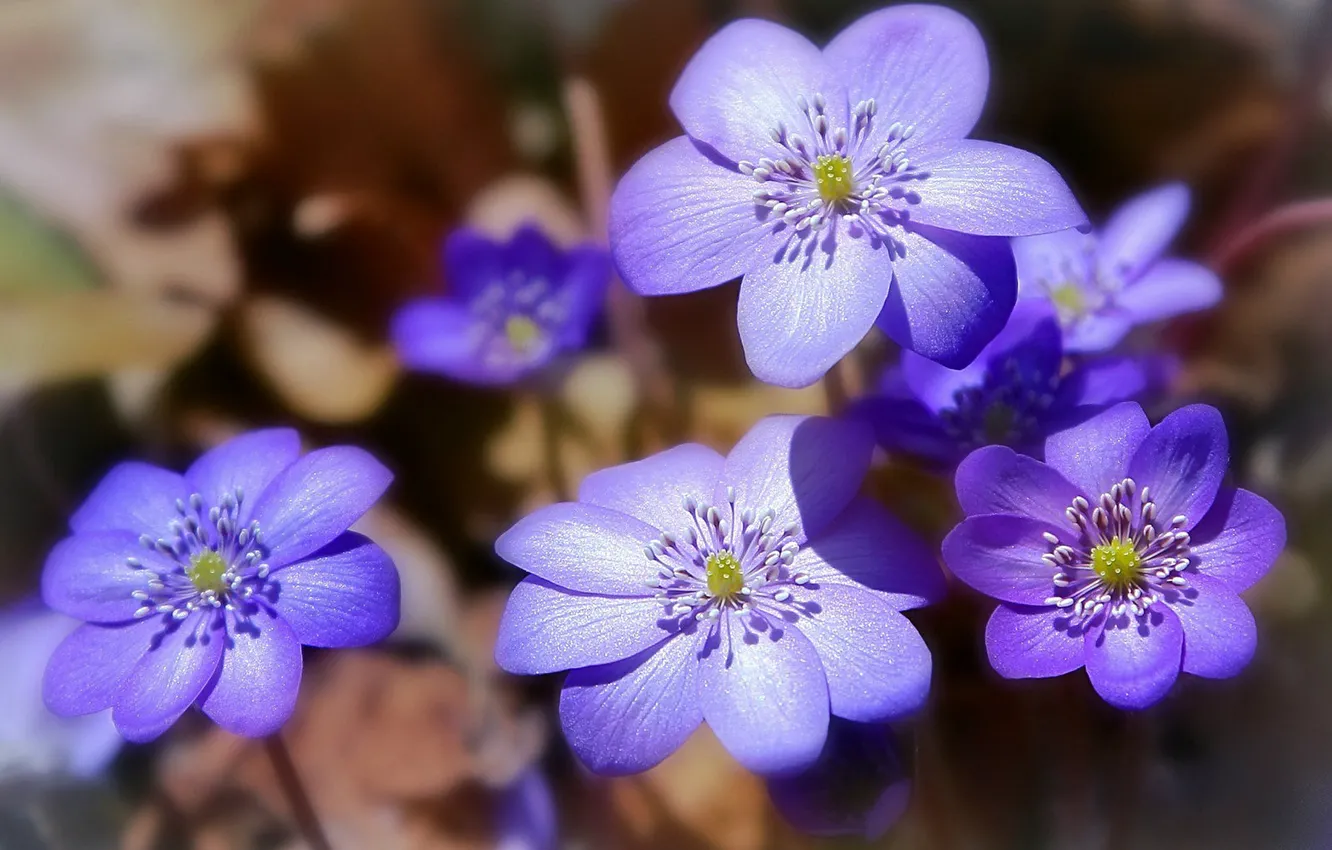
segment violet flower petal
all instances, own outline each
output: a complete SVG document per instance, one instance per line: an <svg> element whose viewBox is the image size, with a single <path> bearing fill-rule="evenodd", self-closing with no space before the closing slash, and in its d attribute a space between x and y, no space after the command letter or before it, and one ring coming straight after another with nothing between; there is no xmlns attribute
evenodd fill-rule
<svg viewBox="0 0 1332 850"><path fill-rule="evenodd" d="M1016 271L1008 240L966 235L921 226L898 235L906 254L894 260L894 283L877 322L880 328L902 346L951 368L963 368L1000 332L1013 308L1016 297Z"/></svg>
<svg viewBox="0 0 1332 850"><path fill-rule="evenodd" d="M1223 581L1236 593L1244 592L1268 572L1284 547L1286 539L1286 525L1282 514L1266 500L1250 491L1223 487L1205 516L1192 528L1189 556L1194 568L1204 575Z"/></svg>
<svg viewBox="0 0 1332 850"><path fill-rule="evenodd" d="M347 532L308 558L275 571L271 576L277 592L270 604L292 629L299 644L333 648L363 646L386 639L398 625L400 612L399 576L391 559L379 546L357 533Z"/></svg>
<svg viewBox="0 0 1332 850"><path fill-rule="evenodd" d="M1098 253L1101 272L1131 280L1162 254L1183 225L1190 210L1190 191L1183 183L1170 183L1145 192L1127 201L1114 212L1100 234Z"/></svg>
<svg viewBox="0 0 1332 850"><path fill-rule="evenodd" d="M1050 550L1042 534L1062 532L1063 527L1017 515L989 514L967 518L947 535L942 544L943 557L951 571L961 580L982 593L1002 601L1025 605L1042 605L1052 594L1052 570L1040 558Z"/></svg>
<svg viewBox="0 0 1332 850"><path fill-rule="evenodd" d="M559 712L565 735L575 753L588 768L601 775L621 775L640 772L655 766L676 750L702 722L703 714L697 691L699 668L697 654L706 632L698 628L688 633L673 635L631 657L608 665L573 670L566 679L561 694Z"/></svg>
<svg viewBox="0 0 1332 850"><path fill-rule="evenodd" d="M504 253L496 243L483 233L471 228L459 228L449 233L444 242L442 250L442 264L447 276L448 294L462 301L466 301L479 294L494 281L503 277L505 270L503 263Z"/></svg>
<svg viewBox="0 0 1332 850"><path fill-rule="evenodd" d="M1203 518L1216 496L1228 466L1228 446L1224 422L1216 408L1205 405L1189 405L1173 412L1158 424L1144 440L1128 466L1128 473L1141 487L1147 486L1165 522L1178 515L1187 517L1182 529L1189 530Z"/></svg>
<svg viewBox="0 0 1332 850"><path fill-rule="evenodd" d="M464 302L433 297L413 300L404 305L393 317L390 335L404 365L410 368L444 374L458 379L481 383L501 382L518 374L517 368L499 375L496 370L483 368L478 364L476 353L487 331Z"/></svg>
<svg viewBox="0 0 1332 850"><path fill-rule="evenodd" d="M237 436L201 455L186 471L185 478L194 493L198 493L207 505L220 505L224 497L234 497L238 489L242 493L240 520L243 524L251 513L250 509L270 483L299 457L301 448L299 435L293 429L280 428L254 431Z"/></svg>
<svg viewBox="0 0 1332 850"><path fill-rule="evenodd" d="M121 530L157 535L163 533L169 523L179 517L175 502L188 499L190 492L185 480L178 474L142 462L126 462L117 465L108 473L70 518L70 529L76 533Z"/></svg>
<svg viewBox="0 0 1332 850"><path fill-rule="evenodd" d="M392 480L392 474L377 460L364 450L350 446L334 446L313 451L293 463L276 478L254 506L252 517L260 523L264 544L269 551L267 562L273 569L291 563L316 551L341 535L379 499Z"/></svg>
<svg viewBox="0 0 1332 850"><path fill-rule="evenodd" d="M49 554L42 575L42 594L44 602L52 609L84 621L98 623L116 623L132 620L138 610L148 603L131 597L132 592L144 590L148 579L146 573L128 566L131 557L158 573L173 571L177 563L154 549L148 549L142 545L138 534L130 531L100 531L76 534L59 542Z"/></svg>
<svg viewBox="0 0 1332 850"><path fill-rule="evenodd" d="M930 174L917 189L920 201L909 206L910 221L942 229L981 236L1030 236L1084 225L1088 219L1058 171L1035 154L997 143L968 139L955 139L910 148L912 159Z"/></svg>
<svg viewBox="0 0 1332 850"><path fill-rule="evenodd" d="M168 729L196 700L212 679L222 658L226 634L215 628L211 610L207 613L196 612L170 629L153 638L149 649L138 661L115 698L112 717L117 727L127 740L143 743L155 739Z"/></svg>
<svg viewBox="0 0 1332 850"><path fill-rule="evenodd" d="M965 17L949 9L931 5L909 5L886 8L866 15L839 32L822 53L833 77L846 86L852 104L869 97L875 99L878 117L863 148L871 151L886 142L889 127L896 121L913 127L912 140L919 145L946 139L959 139L969 134L981 113L988 88L989 70L985 45L975 26Z"/></svg>
<svg viewBox="0 0 1332 850"><path fill-rule="evenodd" d="M1223 293L1222 283L1215 273L1202 265L1189 261L1166 258L1158 261L1115 296L1115 306L1129 314L1136 323L1147 323L1205 309L1214 306L1221 300Z"/></svg>
<svg viewBox="0 0 1332 850"><path fill-rule="evenodd" d="M1252 613L1236 593L1224 581L1204 575L1189 574L1188 585L1169 606L1180 620L1184 631L1184 650L1182 668L1184 672L1209 678L1228 678L1237 675L1251 660L1257 648L1257 626Z"/></svg>
<svg viewBox="0 0 1332 850"><path fill-rule="evenodd" d="M1078 425L1049 436L1045 444L1045 461L1081 490L1082 495L1090 499L1096 498L1123 479L1135 454L1148 435L1151 429L1145 414L1137 403L1126 402L1114 406ZM1139 484L1149 484L1154 491L1157 484L1143 480Z"/></svg>
<svg viewBox="0 0 1332 850"><path fill-rule="evenodd" d="M689 525L689 515L683 506L685 497L690 496L701 502L709 500L721 478L725 459L709 447L691 443L674 447L644 459L600 470L585 477L578 491L579 502L623 513L641 521L660 531L674 533Z"/></svg>
<svg viewBox="0 0 1332 850"><path fill-rule="evenodd" d="M822 585L807 599L808 613L794 624L816 649L826 675L831 714L855 721L874 722L900 718L921 708L928 694L931 677L931 654L914 625L879 596L845 584Z"/></svg>
<svg viewBox="0 0 1332 850"><path fill-rule="evenodd" d="M559 843L558 819L555 800L549 783L538 768L530 768L501 791L497 814L497 844L495 850L557 850Z"/></svg>
<svg viewBox="0 0 1332 850"><path fill-rule="evenodd" d="M554 584L580 592L638 597L649 597L651 592L645 585L657 572L644 553L645 546L660 535L660 530L624 513L591 504L575 503L557 503L540 509L524 517L497 539L494 549L504 560Z"/></svg>
<svg viewBox="0 0 1332 850"><path fill-rule="evenodd" d="M63 716L83 715L111 708L117 695L150 645L152 638L162 627L161 619L157 617L116 626L81 625L65 638L54 651L45 671L42 688L43 700L53 713Z"/></svg>
<svg viewBox="0 0 1332 850"><path fill-rule="evenodd" d="M1089 629L1084 636L1086 670L1095 690L1111 705L1125 709L1142 709L1154 704L1168 692L1180 673L1184 638L1184 631L1179 619L1167 605L1153 605L1143 617L1124 616L1108 619L1103 629Z"/></svg>
<svg viewBox="0 0 1332 850"><path fill-rule="evenodd" d="M1077 319L1065 331L1065 348L1068 353L1090 353L1104 351L1117 345L1127 334L1133 325L1132 318L1126 313L1113 310L1109 312L1089 313Z"/></svg>
<svg viewBox="0 0 1332 850"><path fill-rule="evenodd" d="M871 424L875 431L877 441L887 452L915 457L943 467L955 461L958 451L957 441L946 433L937 415L915 400L883 396L870 396L857 401L852 409L853 415Z"/></svg>
<svg viewBox="0 0 1332 850"><path fill-rule="evenodd" d="M1014 514L1057 525L1064 521L1065 512L1080 493L1079 489L1052 467L1003 446L985 446L973 452L959 464L955 474L955 485L958 499L964 513L969 516L988 514Z"/></svg>
<svg viewBox="0 0 1332 850"><path fill-rule="evenodd" d="M291 627L281 618L262 609L244 620L231 617L225 638L219 633L215 639L226 641L225 654L215 679L199 696L200 707L218 726L234 734L253 738L264 737L278 732L295 710L303 668L301 644Z"/></svg>
<svg viewBox="0 0 1332 850"><path fill-rule="evenodd" d="M993 668L1004 678L1042 678L1059 676L1083 667L1085 653L1083 628L1073 625L1066 611L1050 606L1035 607L1001 604L992 613L985 630L985 643L989 660Z"/></svg>
<svg viewBox="0 0 1332 850"><path fill-rule="evenodd" d="M729 752L746 768L759 774L779 774L799 770L815 762L824 745L829 721L828 684L816 649L798 629L760 616L743 617L734 614L722 618L707 639L700 662L698 695L705 720Z"/></svg>
<svg viewBox="0 0 1332 850"><path fill-rule="evenodd" d="M1143 357L1125 356L1112 356L1082 361L1062 378L1054 405L1056 409L1067 410L1081 406L1106 406L1133 399L1155 388L1158 383L1159 364Z"/></svg>
<svg viewBox="0 0 1332 850"><path fill-rule="evenodd" d="M528 577L517 585L510 596L501 619L494 655L499 666L511 673L530 675L605 664L627 658L659 642L670 632L658 622L662 612L661 602L651 597L613 597L572 592L534 577Z"/></svg>

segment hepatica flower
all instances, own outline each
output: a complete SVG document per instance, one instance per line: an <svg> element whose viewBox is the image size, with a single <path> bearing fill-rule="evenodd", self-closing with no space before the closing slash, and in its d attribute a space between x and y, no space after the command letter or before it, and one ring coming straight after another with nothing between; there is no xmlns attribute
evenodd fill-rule
<svg viewBox="0 0 1332 850"><path fill-rule="evenodd" d="M1001 447L984 447L971 455L957 468L956 491L967 518L943 541L944 560L961 580L1000 601L986 628L986 644L992 666L1005 677L1054 677L1085 666L1092 685L1107 702L1128 710L1149 706L1166 694L1181 671L1209 678L1233 677L1249 662L1257 642L1253 616L1238 595L1266 573L1285 543L1284 520L1269 503L1249 491L1222 486L1227 463L1227 437L1217 410L1200 404L1177 410L1152 429L1138 404L1123 403L1047 440L1044 464Z"/></svg>
<svg viewBox="0 0 1332 850"><path fill-rule="evenodd" d="M960 370L949 369L908 351L903 353L900 365L885 372L879 394L860 401L856 410L874 425L880 444L889 451L913 456L942 467L952 467L972 450L985 445L1006 445L1024 454L1039 457L1047 435L1082 421L1110 404L1136 397L1164 385L1172 364L1160 357L1110 356L1083 360L1065 372L1060 328L1051 305L1040 299L1020 300L1003 331L968 366Z"/></svg>
<svg viewBox="0 0 1332 850"><path fill-rule="evenodd" d="M938 6L904 5L875 12L850 25L822 51L795 32L762 20L736 21L712 37L688 63L669 100L686 133L647 154L623 178L611 199L610 230L614 258L626 282L641 294L681 294L740 278L739 328L748 364L759 379L785 386L804 386L819 378L877 324L896 341L928 358L955 367L966 365L1003 325L1016 298L1015 268L1005 237L1050 232L1086 221L1063 181L1046 162L1029 153L994 143L966 139L981 112L988 84L987 56L979 33L964 17Z"/></svg>
<svg viewBox="0 0 1332 850"><path fill-rule="evenodd" d="M924 604L942 593L942 577L929 550L884 509L857 494L872 455L873 437L864 424L809 417L779 416L763 420L725 457L693 443L591 475L583 482L577 502L552 505L526 517L497 540L498 554L532 574L516 586L502 619L495 657L505 670L525 675L568 670L559 707L562 724L573 750L594 771L613 774L645 770L668 756L704 720L738 761L758 773L781 773L809 766L823 749L831 714L863 722L898 717L921 706L930 681L930 653L901 610Z"/></svg>
<svg viewBox="0 0 1332 850"><path fill-rule="evenodd" d="M297 433L282 429L246 433L202 455L183 475L139 462L122 463L111 471L70 520L72 535L57 545L48 558L42 578L43 598L53 608L85 622L56 648L45 673L45 702L58 715L78 715L111 708L114 723L127 740L146 741L158 737L195 703L220 726L237 734L256 737L276 732L294 709L302 668L301 645L336 647L364 645L387 637L398 621L399 587L395 566L378 546L347 528L381 496L392 476L364 450L333 446L301 456Z"/></svg>
<svg viewBox="0 0 1332 850"><path fill-rule="evenodd" d="M450 234L444 246L444 270L451 289L448 295L418 299L405 305L394 318L391 334L402 361L408 368L437 373L465 382L494 385L511 383L549 363L557 354L582 348L603 301L610 274L610 261L605 252L588 244L565 252L554 246L535 226L521 227L507 243L494 242L474 230L463 229Z"/></svg>
<svg viewBox="0 0 1332 850"><path fill-rule="evenodd" d="M1168 184L1133 198L1115 212L1101 232L1086 234L1071 230L1013 240L1014 249L1023 295L1049 299L1057 308L1065 334L1065 347L1072 352L1102 351L1116 345L1132 327L1211 307L1221 299L1222 287L1214 273L1197 263L1161 256L1186 220L1189 208L1189 191L1183 184Z"/></svg>

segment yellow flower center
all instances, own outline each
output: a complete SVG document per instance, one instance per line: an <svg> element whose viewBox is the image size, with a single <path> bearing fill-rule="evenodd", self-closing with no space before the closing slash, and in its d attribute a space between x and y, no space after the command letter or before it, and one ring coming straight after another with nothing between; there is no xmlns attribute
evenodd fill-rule
<svg viewBox="0 0 1332 850"><path fill-rule="evenodd" d="M1088 306L1086 297L1082 289L1076 283L1064 283L1050 290L1050 297L1059 312L1074 317L1081 316L1087 312Z"/></svg>
<svg viewBox="0 0 1332 850"><path fill-rule="evenodd" d="M187 571L187 576L199 592L212 591L219 594L228 588L224 580L224 576L227 571L227 565L218 553L210 550L192 557L190 566Z"/></svg>
<svg viewBox="0 0 1332 850"><path fill-rule="evenodd" d="M819 156L814 165L815 180L821 199L828 204L835 204L848 198L854 191L851 163L846 157L836 154Z"/></svg>
<svg viewBox="0 0 1332 850"><path fill-rule="evenodd" d="M506 320L504 328L506 338L511 348L518 353L526 353L541 339L541 329L533 320L525 316L513 315Z"/></svg>
<svg viewBox="0 0 1332 850"><path fill-rule="evenodd" d="M706 562L706 573L708 589L711 595L724 602L732 598L744 588L744 579L738 559L728 550L709 555Z"/></svg>
<svg viewBox="0 0 1332 850"><path fill-rule="evenodd" d="M1125 541L1115 536L1111 541L1096 546L1091 553L1091 566L1109 590L1122 591L1129 589L1138 579L1141 572L1142 560L1131 541Z"/></svg>

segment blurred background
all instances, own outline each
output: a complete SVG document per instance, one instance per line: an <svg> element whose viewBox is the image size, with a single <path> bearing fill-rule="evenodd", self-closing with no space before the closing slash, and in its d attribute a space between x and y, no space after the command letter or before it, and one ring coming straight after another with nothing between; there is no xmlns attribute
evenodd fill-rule
<svg viewBox="0 0 1332 850"><path fill-rule="evenodd" d="M500 235L532 219L560 242L601 241L608 187L643 152L680 132L665 103L677 73L707 35L737 16L767 16L822 40L881 2L849 0L0 0L0 603L0 848L298 848L290 814L259 748L189 717L151 747L121 747L101 728L59 726L42 715L36 683L54 640L30 622L43 559L81 498L113 463L131 456L180 469L199 451L251 426L291 423L311 442L363 444L398 474L389 498L358 526L392 553L404 577L404 623L390 646L311 656L288 742L338 848L752 850L864 846L852 840L807 839L784 824L763 790L704 730L660 767L642 776L601 780L582 771L560 739L554 712L558 680L504 678L490 658L500 610L517 573L492 555L493 538L521 514L570 490L586 472L690 439L726 448L767 412L823 412L823 392L761 386L745 369L734 321L735 286L645 304L618 293L592 347L516 391L478 389L402 371L385 337L395 306L439 287L442 235L465 222ZM1000 684L980 646L987 605L958 586L945 604L911 614L936 655L931 708L899 729L914 788L905 818L875 846L887 848L1332 848L1332 498L1332 208L1332 116L1332 2L1308 0L947 0L981 27L991 54L993 88L977 135L1037 151L1061 169L1096 221L1121 199L1166 178L1190 183L1195 211L1177 250L1213 265L1227 283L1222 306L1164 329L1157 342L1184 359L1171 402L1202 399L1221 406L1231 430L1234 476L1287 512L1291 544L1272 574L1246 596L1260 622L1259 658L1234 682L1183 679L1169 698L1145 714L1119 715L1095 698L1083 677ZM950 484L919 471L887 463L875 473L875 492L936 543L953 520ZM871 338L848 375L854 392L893 352ZM544 788L552 792L559 836L552 845Z"/></svg>

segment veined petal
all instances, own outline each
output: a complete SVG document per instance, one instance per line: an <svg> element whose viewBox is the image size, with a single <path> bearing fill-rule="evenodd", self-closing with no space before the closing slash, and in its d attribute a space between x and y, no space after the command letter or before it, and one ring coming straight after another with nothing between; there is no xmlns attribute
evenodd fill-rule
<svg viewBox="0 0 1332 850"><path fill-rule="evenodd" d="M1169 523L1172 517L1183 515L1188 519L1182 527L1187 531L1201 521L1216 497L1228 465L1228 442L1224 423L1217 409L1206 405L1190 405L1172 412L1147 435L1128 466L1128 474L1141 487L1150 487L1150 494L1164 522Z"/></svg>
<svg viewBox="0 0 1332 850"><path fill-rule="evenodd" d="M1037 607L1010 605L1005 603L998 606L990 617L985 630L985 640L988 657L993 668L1004 678L1042 678L1059 676L1080 668L1084 663L1084 628L1073 623L1065 610L1052 607Z"/></svg>
<svg viewBox="0 0 1332 850"><path fill-rule="evenodd" d="M1184 633L1183 671L1208 678L1228 678L1236 675L1252 660L1257 644L1257 627L1252 613L1236 593L1223 581L1204 575L1189 574L1189 584L1169 606L1181 621Z"/></svg>
<svg viewBox="0 0 1332 850"><path fill-rule="evenodd" d="M220 505L224 496L234 497L237 491L241 491L240 524L246 523L251 512L251 507L276 476L299 457L301 447L298 433L294 429L279 428L254 431L237 436L219 445L200 456L185 473L185 479L195 493L200 493L206 506Z"/></svg>
<svg viewBox="0 0 1332 850"><path fill-rule="evenodd" d="M690 137L678 137L645 154L621 179L612 195L609 211L609 233L615 264L628 287L643 295L681 294L722 284L768 262L777 245L770 235L773 225L762 218L753 196L759 184L718 160Z"/></svg>
<svg viewBox="0 0 1332 850"><path fill-rule="evenodd" d="M892 339L904 347L950 368L966 367L1003 328L1016 301L1016 275L1012 253L1006 240L966 235L924 226L895 234L905 247L905 255L893 261L894 283L877 323Z"/></svg>
<svg viewBox="0 0 1332 850"><path fill-rule="evenodd" d="M670 94L670 107L688 135L710 145L734 161L751 160L782 150L771 138L771 131L782 123L792 130L804 128L808 121L796 103L800 96L810 100L819 92L827 98L829 107L845 109L842 86L832 86L821 51L800 34L767 20L745 19L731 23L709 38L691 59ZM843 113L834 126L845 126Z"/></svg>
<svg viewBox="0 0 1332 850"><path fill-rule="evenodd" d="M1084 634L1085 660L1088 675L1096 691L1109 703L1118 708L1133 710L1149 707L1165 696L1177 678L1181 667L1184 633L1180 620L1167 605L1154 605L1142 617L1124 616L1108 619L1103 629L1091 628Z"/></svg>
<svg viewBox="0 0 1332 850"><path fill-rule="evenodd" d="M217 676L200 697L200 707L217 725L234 734L254 738L276 734L290 717L296 705L303 665L301 646L290 626L280 618L262 609L241 621L233 616L227 634L217 636L226 641L225 650Z"/></svg>
<svg viewBox="0 0 1332 850"><path fill-rule="evenodd" d="M911 148L911 161L927 171L929 176L918 186L919 203L909 206L910 221L943 229L982 236L1030 236L1084 225L1088 219L1064 180L1049 163L1032 153L1000 144L976 140L955 140Z"/></svg>
<svg viewBox="0 0 1332 850"><path fill-rule="evenodd" d="M1101 233L1098 255L1102 273L1114 275L1130 281L1161 255L1183 225L1190 209L1190 191L1184 183L1170 183L1145 192L1127 201L1113 214Z"/></svg>
<svg viewBox="0 0 1332 850"><path fill-rule="evenodd" d="M763 418L736 444L725 461L722 482L715 497L719 501L725 498L725 486L733 487L737 504L759 513L770 508L776 513L774 527L793 525L797 539L816 534L841 513L859 489L869 468L874 446L872 430L862 422L812 416L779 415Z"/></svg>
<svg viewBox="0 0 1332 850"><path fill-rule="evenodd" d="M123 530L150 534L155 537L166 533L168 523L180 517L176 508L177 500L187 500L190 494L188 485L179 474L140 462L126 462L117 465L105 476L70 519L70 527L75 533Z"/></svg>
<svg viewBox="0 0 1332 850"><path fill-rule="evenodd" d="M1151 322L1206 309L1218 303L1223 295L1222 283L1214 272L1197 263L1174 259L1162 259L1154 264L1115 296L1115 306L1129 314L1138 322Z"/></svg>
<svg viewBox="0 0 1332 850"><path fill-rule="evenodd" d="M946 537L942 545L944 559L950 570L961 580L982 593L1005 602L1039 606L1052 596L1054 569L1041 559L1051 548L1043 537L1045 532L1056 533L1062 529L1051 524L1017 515L990 514L968 517Z"/></svg>
<svg viewBox="0 0 1332 850"><path fill-rule="evenodd" d="M931 676L931 654L914 626L881 597L846 584L829 584L819 587L808 600L810 611L794 625L815 646L827 680L832 715L864 722L894 720L920 709L928 695Z"/></svg>
<svg viewBox="0 0 1332 850"><path fill-rule="evenodd" d="M705 642L698 684L699 699L705 720L729 752L748 769L759 774L779 774L797 771L814 763L824 746L829 722L828 686L819 656L813 644L797 628L765 620L762 632L745 622L740 615L723 616Z"/></svg>
<svg viewBox="0 0 1332 850"><path fill-rule="evenodd" d="M684 497L691 496L700 502L710 500L721 477L725 458L708 447L691 443L665 450L647 458L594 472L585 478L579 488L578 501L629 515L661 531L675 533L689 523L689 515L683 507Z"/></svg>
<svg viewBox="0 0 1332 850"><path fill-rule="evenodd" d="M1057 525L1064 521L1065 512L1081 491L1052 467L1003 446L985 446L971 453L958 467L955 477L956 492L963 511L969 516L988 514L1014 514Z"/></svg>
<svg viewBox="0 0 1332 850"><path fill-rule="evenodd" d="M133 742L150 742L166 731L195 701L212 679L222 658L226 631L216 627L212 613L197 612L170 629L154 637L117 694L113 707L113 721L124 737Z"/></svg>
<svg viewBox="0 0 1332 850"><path fill-rule="evenodd" d="M145 603L132 597L134 591L146 591L149 578L174 571L176 563L156 550L144 547L135 533L127 531L102 531L76 534L59 542L48 556L42 576L42 595L47 605L55 610L84 621L99 623L128 622ZM135 569L129 566L129 558L136 559L149 569Z"/></svg>
<svg viewBox="0 0 1332 850"><path fill-rule="evenodd" d="M985 46L978 30L967 18L945 7L929 5L902 5L871 12L844 29L824 50L824 57L833 76L845 85L851 104L873 97L877 108L876 120L862 149L873 150L886 141L888 129L895 121L914 128L911 139L917 144L965 137L970 133L982 111L988 87L989 69Z"/></svg>
<svg viewBox="0 0 1332 850"><path fill-rule="evenodd" d="M48 708L59 716L72 716L88 714L110 708L141 657L148 650L154 634L163 628L161 618L155 617L122 625L108 626L85 624L76 629L58 645L47 665L43 681L43 698Z"/></svg>
<svg viewBox="0 0 1332 850"><path fill-rule="evenodd" d="M852 237L843 222L836 221L793 257L785 251L776 261L769 257L751 268L741 284L738 308L738 324L747 362L758 379L784 387L805 387L820 378L867 335L887 298L893 277L893 264L886 250L873 248L865 236Z"/></svg>
<svg viewBox="0 0 1332 850"><path fill-rule="evenodd" d="M704 719L696 688L699 672L698 650L706 633L699 628L686 633L673 635L631 657L615 663L573 670L565 680L560 700L559 713L567 741L583 763L596 774L611 775L638 773L656 765L676 750Z"/></svg>
<svg viewBox="0 0 1332 850"><path fill-rule="evenodd" d="M511 673L530 675L600 665L622 660L656 644L672 632L673 624L660 624L663 610L660 602L654 598L601 596L570 591L529 576L518 584L510 596L501 620L495 652L497 663Z"/></svg>
<svg viewBox="0 0 1332 850"><path fill-rule="evenodd" d="M397 626L400 612L399 574L387 553L368 539L354 532L347 532L308 558L280 569L271 576L271 585L277 590L272 605L290 627L299 643L319 647L348 647L368 645L388 637Z"/></svg>
<svg viewBox="0 0 1332 850"><path fill-rule="evenodd" d="M1286 539L1286 526L1283 516L1271 503L1250 491L1223 487L1205 516L1192 528L1189 557L1194 568L1204 575L1223 581L1236 593L1242 592L1266 575L1284 547Z"/></svg>
<svg viewBox="0 0 1332 850"><path fill-rule="evenodd" d="M1135 402L1123 402L1075 426L1049 436L1045 445L1045 461L1079 489L1086 498L1095 499L1124 478L1128 471L1130 462L1150 431L1150 425L1141 407ZM1137 481L1139 485L1149 482Z"/></svg>
<svg viewBox="0 0 1332 850"><path fill-rule="evenodd" d="M501 558L551 583L582 592L625 596L648 597L651 593L646 583L653 579L657 571L644 553L645 547L660 535L661 530L621 512L591 504L559 503L544 507L524 517L497 539L494 549Z"/></svg>

